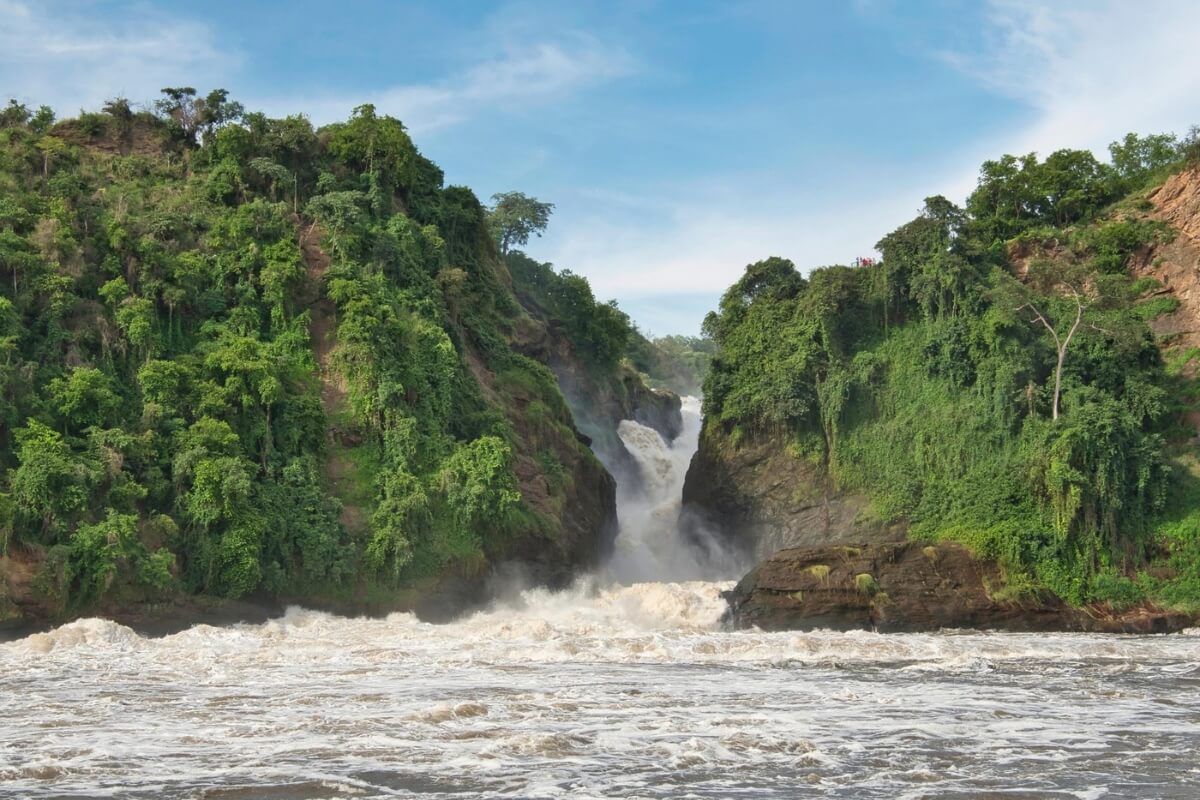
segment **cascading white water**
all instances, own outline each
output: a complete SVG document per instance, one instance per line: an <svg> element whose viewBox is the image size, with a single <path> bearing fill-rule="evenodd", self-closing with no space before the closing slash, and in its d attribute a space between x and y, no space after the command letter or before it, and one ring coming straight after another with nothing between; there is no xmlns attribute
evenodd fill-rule
<svg viewBox="0 0 1200 800"><path fill-rule="evenodd" d="M702 548L684 538L679 528L683 484L690 461L696 450L701 426L701 403L696 397L683 397L682 402L682 430L669 445L655 429L632 420L623 420L618 427L618 434L639 468L636 480L619 480L618 513L620 528L608 573L618 582L673 581L735 577L717 574L724 565L721 559L713 557L713 548Z"/></svg>

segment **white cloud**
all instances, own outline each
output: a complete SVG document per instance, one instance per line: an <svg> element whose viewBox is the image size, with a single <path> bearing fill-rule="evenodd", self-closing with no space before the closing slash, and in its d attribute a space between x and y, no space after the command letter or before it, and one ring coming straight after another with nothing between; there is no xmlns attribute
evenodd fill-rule
<svg viewBox="0 0 1200 800"><path fill-rule="evenodd" d="M0 100L14 97L24 102L51 105L64 115L99 106L104 100L120 95L144 104L156 98L164 85L226 86L250 107L281 115L304 112L318 124L347 118L354 106L373 102L381 112L397 116L418 135L498 109L524 110L533 105L558 101L578 91L634 72L635 62L623 48L609 45L586 33L559 32L541 41L527 33L518 45L515 38L503 35L494 56L477 62L448 77L427 83L398 83L380 88L258 97L236 90L236 77L243 58L218 46L215 32L208 24L158 11L143 4L124 6L73 6L59 0L0 0Z"/></svg>
<svg viewBox="0 0 1200 800"><path fill-rule="evenodd" d="M871 255L873 243L899 223L914 216L930 187L913 183L878 194L858 180L845 192L822 196L822 188L795 189L795 195L785 200L777 197L754 198L755 191L742 192L731 183L721 192L701 191L693 186L665 193L656 200L642 198L647 208L656 206L667 214L645 224L631 224L626 217L594 206L571 210L572 218L543 244L530 247L536 254L588 276L598 297L628 299L668 295L710 293L714 298L739 276L745 265L774 254L790 258L801 268L852 261L855 256ZM762 195L776 194L764 186L755 185ZM652 320L638 320L652 328L661 327ZM696 326L702 313L694 313Z"/></svg>
<svg viewBox="0 0 1200 800"><path fill-rule="evenodd" d="M976 79L988 90L1019 100L1032 112L1026 120L978 141L953 143L942 156L928 163L899 165L896 172L872 183L840 178L828 185L800 186L793 176L725 176L720 191L697 192L693 184L664 189L642 199L647 208L658 207L661 216L646 225L630 221L630 214L599 202L564 209L555 222L558 231L534 252L589 276L599 297L652 298L661 305L664 293L709 292L714 299L739 276L744 265L772 254L791 258L802 268L847 261L865 252L884 234L914 216L924 196L940 193L961 202L973 187L980 162L1003 153L1048 152L1065 147L1089 147L1104 156L1107 144L1128 131L1183 133L1190 124L1200 122L1200 50L1194 39L1200 27L1200 4L1188 1L1036 3L1031 0L992 0L985 48L973 53L936 54L946 63ZM684 330L694 330L702 314L691 312L694 322ZM638 319L656 330L655 320Z"/></svg>
<svg viewBox="0 0 1200 800"><path fill-rule="evenodd" d="M1129 130L1147 133L1170 131L1183 132L1189 124L1200 122L1200 47L1196 47L1196 31L1200 30L1200 4L1187 0L1145 0L1138 2L1064 0L1051 4L1022 0L992 0L989 10L993 36L983 52L949 54L950 63L994 90L1026 103L1038 113L1033 123L1005 140L1009 150L1049 152L1060 147L1088 147L1103 153L1108 143Z"/></svg>
<svg viewBox="0 0 1200 800"><path fill-rule="evenodd" d="M113 17L50 1L0 0L0 98L14 97L24 102L50 105L63 114L72 114L81 108L95 108L105 100L121 94L138 103L155 99L163 86L192 82L200 76L218 85L228 69L236 65L238 58L217 48L212 31L204 24L139 7L136 11Z"/></svg>
<svg viewBox="0 0 1200 800"><path fill-rule="evenodd" d="M609 46L588 35L577 33L556 40L509 47L496 57L476 64L446 79L424 84L405 84L354 93L343 91L333 95L299 98L277 98L251 104L274 113L292 113L301 107L318 123L346 119L353 107L365 103L374 103L379 111L400 118L417 135L462 122L483 112L499 109L526 109L534 105L558 101L580 90L631 74L635 65L630 55L623 48Z"/></svg>

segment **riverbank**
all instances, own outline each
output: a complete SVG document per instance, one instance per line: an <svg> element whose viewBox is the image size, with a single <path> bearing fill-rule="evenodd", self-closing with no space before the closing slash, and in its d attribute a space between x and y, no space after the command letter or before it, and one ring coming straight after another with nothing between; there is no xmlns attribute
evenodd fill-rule
<svg viewBox="0 0 1200 800"><path fill-rule="evenodd" d="M1006 586L1004 576L996 563L973 558L967 549L954 543L925 544L905 542L855 546L844 545L783 549L761 562L725 595L730 607L727 620L733 627L772 630L871 630L881 632L915 632L954 628L1031 632L1176 633L1197 624L1196 616L1143 603L1121 609L1105 603L1075 609L1048 592L1019 593Z"/></svg>

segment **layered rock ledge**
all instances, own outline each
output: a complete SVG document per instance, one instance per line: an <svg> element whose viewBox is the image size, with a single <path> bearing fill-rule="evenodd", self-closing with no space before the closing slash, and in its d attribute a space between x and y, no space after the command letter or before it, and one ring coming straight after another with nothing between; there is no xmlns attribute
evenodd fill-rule
<svg viewBox="0 0 1200 800"><path fill-rule="evenodd" d="M756 627L764 630L861 629L883 632L909 632L956 628L1016 631L1083 631L1125 633L1172 633L1197 624L1190 615L1146 605L1120 610L1104 607L1072 608L1053 595L1013 598L1005 597L1003 576L995 563L976 559L962 546L948 542L934 545L906 542L857 546L824 546L784 549L761 562L725 595L729 605L727 620L733 627Z"/></svg>

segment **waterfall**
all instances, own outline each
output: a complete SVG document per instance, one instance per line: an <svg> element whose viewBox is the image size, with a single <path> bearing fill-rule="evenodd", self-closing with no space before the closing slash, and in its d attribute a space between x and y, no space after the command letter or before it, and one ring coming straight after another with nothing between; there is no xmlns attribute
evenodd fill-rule
<svg viewBox="0 0 1200 800"><path fill-rule="evenodd" d="M609 569L610 576L618 582L675 581L728 577L729 560L716 540L702 542L689 540L682 535L679 524L683 484L690 461L697 448L701 424L700 399L686 396L682 400L682 431L669 445L656 430L632 420L620 421L618 435L638 466L638 475L619 477L617 502L620 527Z"/></svg>

